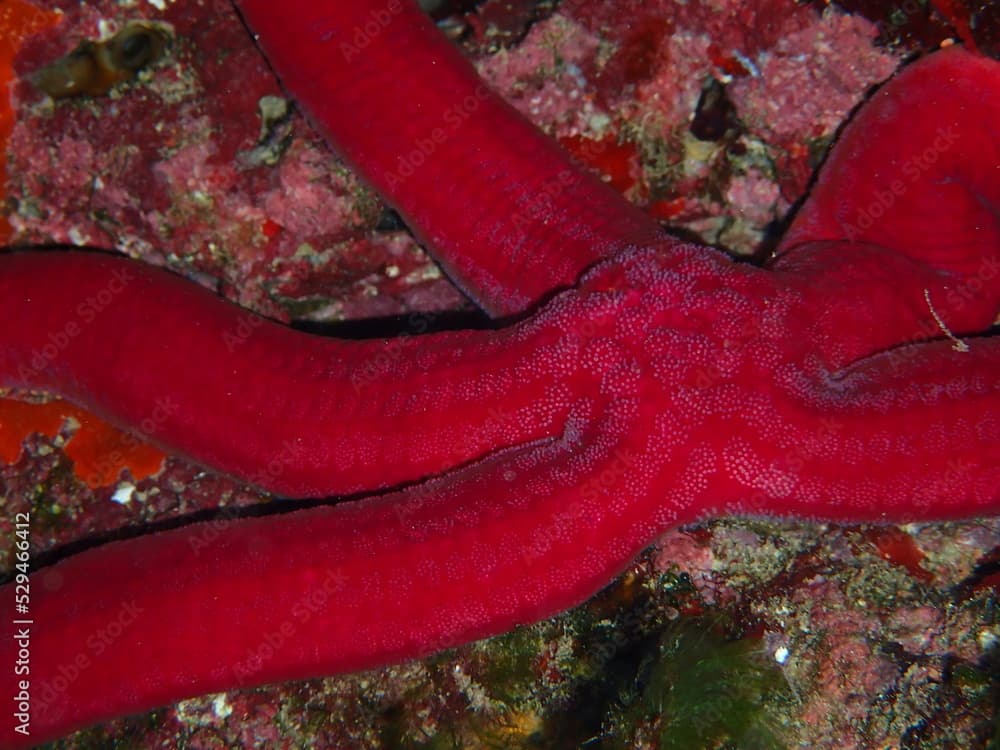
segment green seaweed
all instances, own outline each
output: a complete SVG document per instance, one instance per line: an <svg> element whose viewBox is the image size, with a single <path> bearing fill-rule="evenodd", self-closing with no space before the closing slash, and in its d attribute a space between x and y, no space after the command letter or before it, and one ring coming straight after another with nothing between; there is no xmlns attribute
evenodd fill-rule
<svg viewBox="0 0 1000 750"><path fill-rule="evenodd" d="M723 748L730 750L776 750L784 746L780 739L774 714L775 706L792 699L790 690L779 668L764 654L759 638L733 640L725 637L718 625L704 618L681 619L662 632L657 651L646 660L632 689L624 695L614 718L611 748L631 748L637 733L655 737L661 750L705 750Z"/></svg>
<svg viewBox="0 0 1000 750"><path fill-rule="evenodd" d="M497 637L490 642L489 651L489 659L485 662L482 681L489 686L493 697L507 704L516 704L522 701L530 692L537 678L535 666L539 653L545 640L539 628L518 628L508 633Z"/></svg>

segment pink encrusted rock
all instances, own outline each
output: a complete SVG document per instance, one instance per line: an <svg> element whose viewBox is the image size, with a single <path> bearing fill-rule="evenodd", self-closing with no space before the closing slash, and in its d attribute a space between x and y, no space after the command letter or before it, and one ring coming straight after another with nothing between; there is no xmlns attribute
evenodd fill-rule
<svg viewBox="0 0 1000 750"><path fill-rule="evenodd" d="M371 219L363 215L353 194L360 190L357 181L346 172L328 151L318 149L301 141L296 141L283 156L276 168L278 172L278 184L263 194L260 200L263 215L280 225L285 230L296 236L306 237L321 236L332 238L350 237Z"/></svg>
<svg viewBox="0 0 1000 750"><path fill-rule="evenodd" d="M765 225L784 213L788 207L787 203L783 200L778 185L755 168L750 168L746 174L734 176L730 182L725 196L728 212L743 221L759 227Z"/></svg>
<svg viewBox="0 0 1000 750"><path fill-rule="evenodd" d="M860 602L851 602L838 581L821 579L791 592L791 606L803 613L798 615L787 667L796 685L808 686L801 718L809 736L828 738L837 737L841 747L854 748L865 747L863 738L854 727L866 716L877 696L892 685L899 671L889 659L877 653L873 647L880 629L877 615Z"/></svg>
<svg viewBox="0 0 1000 750"><path fill-rule="evenodd" d="M664 39L657 57L657 64L651 77L637 84L636 91L635 115L664 133L687 128L694 114L704 83L712 78L716 71L708 51L713 41L708 35L689 29L679 29Z"/></svg>
<svg viewBox="0 0 1000 750"><path fill-rule="evenodd" d="M859 103L870 86L889 77L899 64L899 57L872 45L879 31L875 25L860 16L846 15L831 6L811 24L781 39L770 49L764 50L754 58L758 74L735 80L728 89L743 121L753 133L766 140L791 141L806 141L831 135L851 110Z"/></svg>
<svg viewBox="0 0 1000 750"><path fill-rule="evenodd" d="M636 143L643 171L636 182L643 187L631 199L645 200L685 196L688 203L678 225L743 254L755 251L762 240L765 227L802 195L813 168L817 141L829 136L871 85L889 76L899 62L895 55L875 47L876 27L861 17L847 15L831 7L819 14L784 0L755 3L658 3L650 4L564 3L553 16L536 24L519 46L478 60L479 71L537 125L557 136L581 134L593 139L609 136ZM705 85L713 79L725 82L746 133L739 148L695 149L703 166L692 165L689 129ZM628 25L613 23L624 12L634 20ZM722 206L717 202L720 194L736 201Z"/></svg>
<svg viewBox="0 0 1000 750"><path fill-rule="evenodd" d="M697 537L676 528L664 535L657 543L656 554L653 560L655 570L663 572L674 571L682 571L691 577L693 583L706 603L713 604L716 599L715 583L713 579L713 565L716 557L712 546Z"/></svg>
<svg viewBox="0 0 1000 750"><path fill-rule="evenodd" d="M260 102L265 97L281 97L282 91L226 0L125 6L112 0L84 4L60 0L52 4L64 11L62 24L28 43L15 65L22 76L70 51L80 40L112 34L128 21L140 18L169 24L177 35L169 57L132 83L119 86L108 96L52 103L24 82L18 87L18 117L10 142L9 193L16 207L10 218L16 242L83 244L115 248L158 265L168 265L245 306L279 320L299 317L328 320L460 307L464 299L430 270L430 259L411 242L405 257L393 250L394 240L371 239L381 203L326 150L300 115L292 114L278 134L261 129ZM270 150L270 163L252 154L259 143Z"/></svg>
<svg viewBox="0 0 1000 750"><path fill-rule="evenodd" d="M513 49L501 51L478 62L477 68L485 80L534 123L554 136L576 135L582 133L598 135L610 121L610 115L594 102L595 84L593 77L600 53L600 38L572 19L559 13L533 26L523 41Z"/></svg>

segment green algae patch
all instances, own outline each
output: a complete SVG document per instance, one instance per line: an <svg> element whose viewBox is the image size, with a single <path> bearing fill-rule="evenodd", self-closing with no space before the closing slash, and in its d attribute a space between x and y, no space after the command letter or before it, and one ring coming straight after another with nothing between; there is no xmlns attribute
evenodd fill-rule
<svg viewBox="0 0 1000 750"><path fill-rule="evenodd" d="M632 689L624 695L613 717L612 748L631 748L637 740L656 738L660 750L781 750L784 746L776 715L778 706L792 700L791 690L779 668L768 656L757 638L730 639L714 624L703 618L679 620L663 631L657 650L641 664Z"/></svg>

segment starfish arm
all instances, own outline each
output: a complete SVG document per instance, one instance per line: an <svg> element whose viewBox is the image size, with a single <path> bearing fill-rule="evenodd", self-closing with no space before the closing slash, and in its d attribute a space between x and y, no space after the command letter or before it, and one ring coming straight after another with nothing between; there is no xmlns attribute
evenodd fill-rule
<svg viewBox="0 0 1000 750"><path fill-rule="evenodd" d="M910 66L884 85L847 125L820 172L817 183L784 238L772 267L810 285L811 305L820 310L814 334L829 365L834 369L899 344L936 338L948 330L956 334L978 333L991 325L1000 311L1000 144L995 123L1000 122L1000 63L958 48L937 52Z"/></svg>
<svg viewBox="0 0 1000 750"><path fill-rule="evenodd" d="M43 741L102 720L212 691L363 669L424 654L497 633L560 611L590 596L621 570L647 540L636 541L634 523L648 524L649 508L639 502L615 508L607 499L614 495L599 477L621 475L618 445L595 416L576 410L562 437L508 450L477 465L399 493L263 518L193 525L145 538L114 542L68 558L32 575L32 670L33 732L30 744L13 732L11 720L3 723L0 745L11 749ZM13 665L17 646L6 617L0 654ZM2 682L5 694L16 695L13 670L6 670ZM11 601L12 585L0 589L0 600ZM211 600L212 617L198 615Z"/></svg>
<svg viewBox="0 0 1000 750"><path fill-rule="evenodd" d="M820 171L817 182L782 241L778 255L785 254L806 243L829 240L860 242L892 249L937 268L968 278L980 274L987 260L995 270L1000 250L1000 142L996 125L1000 120L1000 63L957 47L935 53L909 66L880 88L849 122ZM1000 299L1000 287L992 296L994 307Z"/></svg>
<svg viewBox="0 0 1000 750"><path fill-rule="evenodd" d="M744 400L755 421L724 449L732 476L747 489L727 511L836 521L941 520L995 512L1000 505L1000 339L970 339L967 352L956 352L948 340L908 345L867 358L840 372L804 374L793 368L778 369L780 391L771 395L769 404L755 410L753 397Z"/></svg>
<svg viewBox="0 0 1000 750"><path fill-rule="evenodd" d="M900 292L921 296L928 287L945 316L962 318L957 327L980 331L991 323L1000 309L1000 143L995 124L1000 121L1000 62L956 48L939 51L909 66L883 86L847 125L830 154L811 193L781 243L774 267L804 271L806 265L826 274L828 259L814 249L823 241L837 253L855 243L885 248L887 265L899 269L898 255L939 274L936 281L917 269L897 274L894 285ZM911 332L897 337L897 343L913 336ZM845 263L837 270L855 274ZM836 286L840 278L830 278L829 286Z"/></svg>
<svg viewBox="0 0 1000 750"><path fill-rule="evenodd" d="M341 341L300 333L249 313L171 273L116 256L96 253L44 251L0 254L0 320L19 322L6 328L0 348L0 386L41 389L60 394L135 432L199 463L279 493L298 497L340 494L383 488L431 476L504 447L558 434L576 390L565 362L573 360L574 343L565 336L559 305L549 315L503 331L473 331L370 341Z"/></svg>
<svg viewBox="0 0 1000 750"><path fill-rule="evenodd" d="M520 313L559 288L572 284L584 268L631 245L645 244L664 235L656 223L595 177L581 170L566 154L487 87L457 49L410 0L339 2L240 0L235 3L251 28L262 32L259 43L285 86L321 133L336 147L343 157L397 209L451 278L486 311L501 316Z"/></svg>
<svg viewBox="0 0 1000 750"><path fill-rule="evenodd" d="M867 357L903 346L953 336L977 335L989 327L1000 310L994 301L1000 286L1000 267L979 277L963 279L892 249L850 242L816 242L798 246L778 263L774 280L801 313L788 319L788 337L808 342L813 354L829 371L837 371Z"/></svg>

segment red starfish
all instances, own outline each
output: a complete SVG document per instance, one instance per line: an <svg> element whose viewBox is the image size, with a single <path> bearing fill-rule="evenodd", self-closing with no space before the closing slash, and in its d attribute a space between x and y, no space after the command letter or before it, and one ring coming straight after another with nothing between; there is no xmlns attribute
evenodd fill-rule
<svg viewBox="0 0 1000 750"><path fill-rule="evenodd" d="M449 333L397 341L345 342L320 339L264 322L165 272L101 253L9 253L0 258L0 318L19 321L0 335L0 384L59 392L204 464L282 493L309 497L404 488L353 502L210 526L198 524L88 550L30 577L31 736L20 735L7 714L0 736L5 747L23 747L98 721L210 691L371 667L428 653L547 616L587 598L669 526L715 514L745 513L853 520L944 518L1000 509L1000 343L982 335L1000 309L1000 139L1000 65L954 48L911 66L882 89L847 128L772 263L764 270L676 240L572 163L482 85L454 48L408 3L239 0L238 4L285 84L346 157L399 209L459 285L494 315L536 312L498 331ZM2 662L17 663L20 626L4 616ZM113 646L97 655L89 639L119 623ZM32 355L52 335L64 343L38 367ZM2 694L17 696L21 678L5 667ZM400 171L400 154L417 154L423 163L411 174ZM249 324L253 333L227 348L222 337ZM601 476L628 473L615 492L606 491ZM21 590L14 583L2 589L6 608Z"/></svg>

